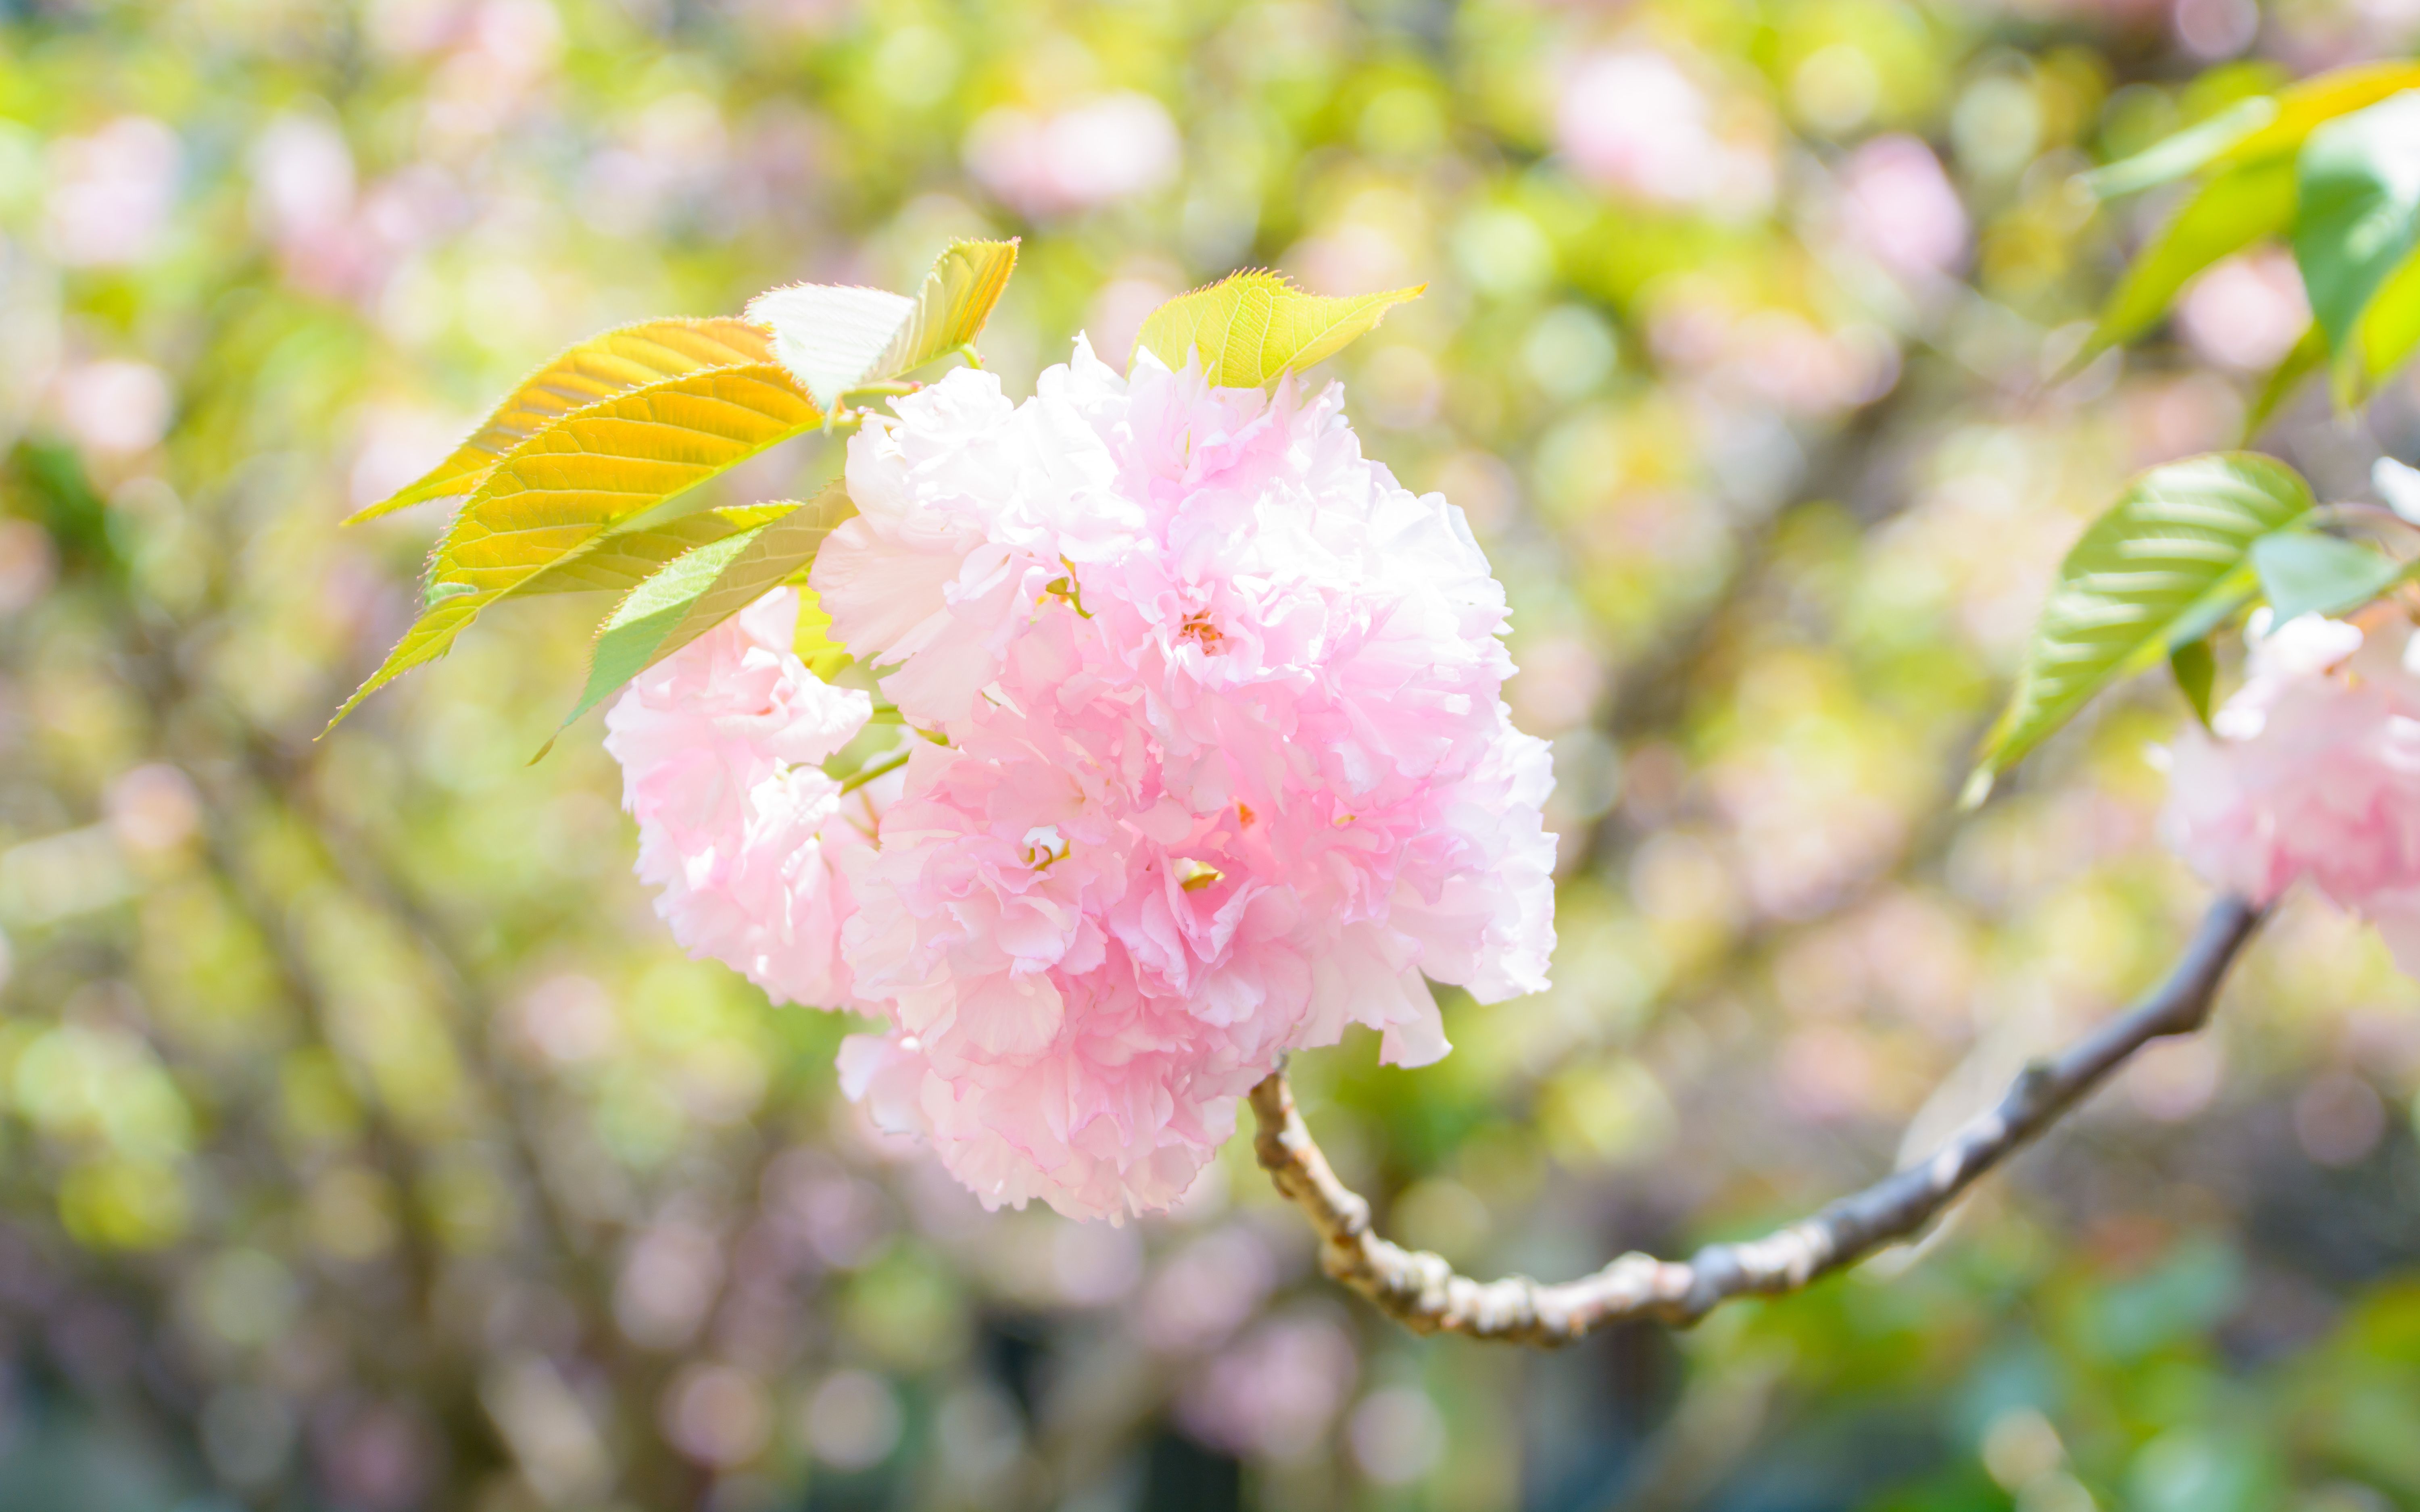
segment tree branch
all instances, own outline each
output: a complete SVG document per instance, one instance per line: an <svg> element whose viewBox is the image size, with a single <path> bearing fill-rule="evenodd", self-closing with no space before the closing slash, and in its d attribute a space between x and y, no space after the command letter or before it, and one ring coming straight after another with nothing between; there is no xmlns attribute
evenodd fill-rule
<svg viewBox="0 0 2420 1512"><path fill-rule="evenodd" d="M1412 1330L1544 1346L1573 1342L1610 1324L1644 1318L1686 1326L1733 1296L1792 1292L1925 1227L1977 1180L2051 1124L2154 1038L2192 1033L2206 1023L2218 986L2262 915L2240 899L2223 898L2211 907L2169 979L2134 1007L2088 1033L2054 1058L2035 1061L2016 1079L1997 1107L1968 1121L1935 1154L1775 1233L1752 1241L1707 1246L1684 1263L1632 1252L1579 1281L1546 1286L1521 1275L1484 1282L1462 1275L1435 1253L1408 1251L1373 1232L1369 1203L1340 1181L1299 1116L1282 1068L1256 1086L1249 1099L1258 1122L1255 1151L1280 1191L1303 1210L1319 1234L1325 1272Z"/></svg>

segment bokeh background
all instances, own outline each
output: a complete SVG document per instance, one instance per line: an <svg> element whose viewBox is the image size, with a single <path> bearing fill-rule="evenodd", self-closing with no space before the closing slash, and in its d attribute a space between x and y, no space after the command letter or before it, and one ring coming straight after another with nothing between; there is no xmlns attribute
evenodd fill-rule
<svg viewBox="0 0 2420 1512"><path fill-rule="evenodd" d="M1982 1102L2014 1068L2156 978L2203 900L2151 836L2178 695L2148 678L2060 738L1977 815L1948 807L2062 549L2133 469L2237 440L2250 394L2307 318L2290 259L2258 251L2208 272L2159 340L2065 376L2097 301L2167 200L2096 208L2072 177L2283 79L2412 46L2414 0L1754 0L1030 4L855 0L8 0L0 8L0 1497L5 1512L1402 1508L2362 1512L2420 1505L2420 996L2363 929L2298 903L2264 936L2204 1039L2162 1047L1925 1242L1796 1299L1732 1305L1690 1334L1628 1329L1552 1356L1406 1336L1315 1275L1307 1233L1234 1146L1173 1217L1118 1228L982 1210L917 1153L874 1136L832 1088L838 1017L770 1007L736 975L684 960L650 912L593 719L528 766L577 688L592 601L514 605L323 741L324 718L406 622L433 517L335 525L435 460L515 378L569 339L647 315L733 313L759 288L800 278L908 287L952 236L1020 234L1024 260L983 347L1016 395L1083 330L1114 355L1159 299L1241 265L1273 265L1330 294L1426 281L1429 292L1333 363L1371 452L1465 509L1515 602L1518 719L1556 744L1563 938L1549 995L1446 1012L1457 1053L1422 1072L1380 1071L1365 1038L1296 1066L1314 1127L1394 1233L1477 1269L1567 1276L1627 1247L1671 1253L1785 1219L1873 1175ZM2308 394L2263 437L2337 498L2420 442L2420 398L2399 384L2350 420ZM734 502L801 492L835 462L811 441L726 480Z"/></svg>

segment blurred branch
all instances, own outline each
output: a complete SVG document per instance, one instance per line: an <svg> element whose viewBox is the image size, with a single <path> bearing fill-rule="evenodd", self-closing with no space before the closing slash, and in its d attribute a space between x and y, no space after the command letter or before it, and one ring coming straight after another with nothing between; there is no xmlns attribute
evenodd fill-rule
<svg viewBox="0 0 2420 1512"><path fill-rule="evenodd" d="M1792 1292L1925 1227L1976 1180L2044 1130L2154 1038L2193 1033L2205 1024L2223 977L2262 918L2260 909L2231 896L2214 903L2169 979L2134 1007L2087 1034L2055 1057L2029 1064L1995 1108L1966 1122L1935 1154L1778 1231L1753 1241L1707 1246L1684 1263L1632 1252L1579 1281L1547 1286L1519 1275L1484 1283L1460 1274L1435 1253L1408 1251L1374 1232L1369 1202L1340 1181L1299 1116L1282 1069L1254 1088L1250 1100L1258 1123L1255 1151L1280 1192L1302 1209L1320 1236L1325 1271L1416 1333L1451 1332L1478 1338L1546 1346L1572 1342L1611 1324L1643 1318L1686 1326L1734 1296Z"/></svg>

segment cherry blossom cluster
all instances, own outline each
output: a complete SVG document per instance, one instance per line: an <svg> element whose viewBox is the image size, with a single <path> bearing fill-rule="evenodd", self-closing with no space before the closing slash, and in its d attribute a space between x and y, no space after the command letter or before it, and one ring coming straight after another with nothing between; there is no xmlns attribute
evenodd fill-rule
<svg viewBox="0 0 2420 1512"><path fill-rule="evenodd" d="M2368 626L2307 614L2272 629L2265 609L2255 615L2246 683L2212 717L2211 734L2190 730L2170 750L2172 795L2163 820L2164 836L2209 882L2265 905L2297 879L2306 878L2332 901L2374 921L2403 970L2420 976L2420 640L2392 609L2382 607L2361 617Z"/></svg>
<svg viewBox="0 0 2420 1512"><path fill-rule="evenodd" d="M639 867L682 944L733 964L778 997L873 1015L885 1028L844 1042L841 1082L885 1127L919 1133L988 1206L1041 1198L1072 1216L1116 1218L1173 1203L1233 1128L1238 1100L1292 1049L1333 1043L1355 1023L1380 1032L1386 1060L1419 1066L1448 1051L1431 980L1491 1001L1543 989L1553 939L1548 748L1508 722L1505 596L1458 511L1438 495L1415 496L1361 454L1336 389L1221 390L1144 355L1122 377L1078 340L1072 362L1042 374L1034 398L1012 404L988 372L955 370L851 439L845 482L859 512L826 543L810 579L834 628L899 713L905 764L877 781L849 789L820 765L867 726L871 699L815 680L788 646L792 600L774 594L634 683L608 721L642 839Z"/></svg>

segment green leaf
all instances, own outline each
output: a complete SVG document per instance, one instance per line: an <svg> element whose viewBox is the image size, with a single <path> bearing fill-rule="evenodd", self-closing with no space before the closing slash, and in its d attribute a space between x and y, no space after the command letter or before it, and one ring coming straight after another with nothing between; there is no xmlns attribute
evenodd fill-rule
<svg viewBox="0 0 2420 1512"><path fill-rule="evenodd" d="M2197 639L2178 646L2170 653L2169 661L2174 678L2202 725L2207 728L2211 722L2216 667L2214 656L2206 638Z"/></svg>
<svg viewBox="0 0 2420 1512"><path fill-rule="evenodd" d="M922 287L915 305L878 361L870 381L909 372L973 343L1006 286L1017 260L1018 239L1003 241L963 241L952 244L937 261Z"/></svg>
<svg viewBox="0 0 2420 1512"><path fill-rule="evenodd" d="M433 500L466 495L474 490L494 464L533 435L578 408L704 371L771 362L769 340L762 329L737 318L654 320L610 331L566 349L522 380L470 438L429 472L385 501L354 513L345 523L358 523Z"/></svg>
<svg viewBox="0 0 2420 1512"><path fill-rule="evenodd" d="M2308 612L2333 616L2368 603L2393 586L2405 572L2402 564L2369 548L2336 537L2296 531L2271 535L2255 542L2251 553L2264 596L2271 606L2274 623L2282 625Z"/></svg>
<svg viewBox="0 0 2420 1512"><path fill-rule="evenodd" d="M2420 92L2412 90L2314 130L2299 159L2300 206L2293 231L2293 246L2316 319L2327 333L2331 350L2341 357L2350 352L2358 322L2380 287L2411 255L2420 237Z"/></svg>
<svg viewBox="0 0 2420 1512"><path fill-rule="evenodd" d="M2280 91L2275 98L2278 108L2275 118L2223 152L2216 162L2228 166L2292 156L2319 125L2358 110L2406 90L2420 88L2420 63L2397 60L2350 66L2313 77Z"/></svg>
<svg viewBox="0 0 2420 1512"><path fill-rule="evenodd" d="M2304 81L2276 94L2244 100L2133 156L2082 176L2085 187L2098 198L2110 200L2214 166L2225 168L2290 157L2320 124L2407 89L2420 87L2420 65L2397 61L2350 67Z"/></svg>
<svg viewBox="0 0 2420 1512"><path fill-rule="evenodd" d="M598 591L626 593L671 561L692 549L767 522L796 507L795 501L697 511L653 523L638 523L608 529L589 548L566 556L542 569L514 590L517 595Z"/></svg>
<svg viewBox="0 0 2420 1512"><path fill-rule="evenodd" d="M1017 241L957 241L942 253L915 298L864 287L804 285L785 286L760 295L746 308L749 318L771 328L774 354L824 409L833 409L849 390L887 380L967 346L980 332L1016 266Z"/></svg>
<svg viewBox="0 0 2420 1512"><path fill-rule="evenodd" d="M1135 347L1151 351L1170 367L1181 369L1197 351L1211 384L1228 387L1256 387L1289 370L1311 366L1377 326L1391 307L1418 296L1426 285L1347 298L1326 298L1300 291L1277 273L1251 270L1168 301L1145 319Z"/></svg>
<svg viewBox="0 0 2420 1512"><path fill-rule="evenodd" d="M402 672L440 656L489 604L522 590L541 572L597 548L615 523L637 517L764 450L815 427L822 416L782 368L768 363L707 371L590 405L536 432L493 467L461 508L431 557L429 605L379 668L338 710L331 729L372 692Z"/></svg>
<svg viewBox="0 0 2420 1512"><path fill-rule="evenodd" d="M2413 254L2384 280L2360 318L2355 342L2357 361L2339 364L2339 379L2348 406L2392 374L2420 345L2420 253Z"/></svg>
<svg viewBox="0 0 2420 1512"><path fill-rule="evenodd" d="M2314 322L2306 326L2302 336L2268 378L2246 418L2242 434L2247 443L2255 439L2277 410L2290 398L2303 380L2323 364L2326 357L2326 333Z"/></svg>
<svg viewBox="0 0 2420 1512"><path fill-rule="evenodd" d="M2105 307L2086 354L2133 339L2158 322L2180 290L2192 278L2217 261L2268 237L2284 234L2293 221L2296 202L2295 164L2283 159L2230 169L2201 187L2180 212L2148 243L2127 270Z"/></svg>
<svg viewBox="0 0 2420 1512"><path fill-rule="evenodd" d="M2062 563L2009 706L1985 741L1963 800L1971 806L1987 795L1994 779L2071 719L2102 687L2148 667L2205 635L2230 613L2252 585L2248 558L2253 542L2304 517L2314 505L2309 487L2290 467L2257 454L2233 453L2194 457L2144 473L2086 532Z"/></svg>
<svg viewBox="0 0 2420 1512"><path fill-rule="evenodd" d="M2227 150L2276 118L2279 108L2276 99L2265 96L2243 100L2190 128L2160 141L2142 152L2083 176L2086 188L2102 200L2129 194L2197 172Z"/></svg>
<svg viewBox="0 0 2420 1512"><path fill-rule="evenodd" d="M655 665L809 566L826 536L856 511L837 479L812 502L789 508L778 517L687 552L633 588L600 627L592 653L590 673L578 702L564 723L567 726L639 673Z"/></svg>

